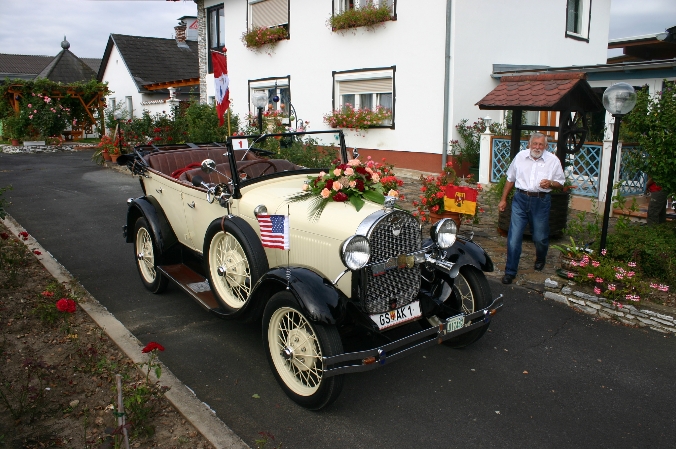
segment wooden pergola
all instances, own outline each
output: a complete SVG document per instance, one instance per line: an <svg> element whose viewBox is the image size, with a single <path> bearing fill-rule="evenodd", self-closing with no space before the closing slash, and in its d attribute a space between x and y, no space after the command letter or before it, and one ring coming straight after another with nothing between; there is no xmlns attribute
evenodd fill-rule
<svg viewBox="0 0 676 449"><path fill-rule="evenodd" d="M84 95L76 89L65 85L65 91L56 90L48 93L53 98L60 99L68 97L78 99L87 114L86 118L89 123L73 126L72 135L81 137L85 129L89 129L97 123L94 113L98 113L101 130L105 129L104 122L105 95L108 88L102 87L94 93ZM19 113L21 99L25 94L23 85L19 84L13 84L8 87L6 95L11 106L17 114Z"/></svg>
<svg viewBox="0 0 676 449"><path fill-rule="evenodd" d="M503 76L499 85L476 104L483 110L512 110L510 157L513 159L519 151L521 131L553 131L558 133L556 154L564 168L567 154L576 153L581 149L588 132L586 113L603 110L603 105L588 83L584 72L570 72L566 73L550 73L534 75ZM559 126L522 125L522 111L559 111Z"/></svg>

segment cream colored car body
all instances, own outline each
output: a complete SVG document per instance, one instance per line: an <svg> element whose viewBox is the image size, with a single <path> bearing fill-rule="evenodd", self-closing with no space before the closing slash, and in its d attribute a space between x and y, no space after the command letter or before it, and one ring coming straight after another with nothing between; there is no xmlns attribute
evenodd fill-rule
<svg viewBox="0 0 676 449"><path fill-rule="evenodd" d="M288 265L307 267L331 280L335 280L346 269L341 260L339 252L342 242L355 233L360 223L371 213L381 210L383 206L367 202L359 212L349 203L329 203L317 221L310 220L308 216L310 202L288 202L289 197L300 192L307 175L289 175L259 181L241 188L242 199L232 199L231 214L243 219L260 235L260 229L254 213L255 207L264 205L270 214L289 215L290 233L290 251L265 248L269 268ZM216 201L208 203L205 189L179 182L162 174L151 171L144 180L148 196L153 196L161 205L180 243L202 255L206 230L213 221L227 214L227 210ZM347 272L336 285L346 296L350 297L351 274Z"/></svg>

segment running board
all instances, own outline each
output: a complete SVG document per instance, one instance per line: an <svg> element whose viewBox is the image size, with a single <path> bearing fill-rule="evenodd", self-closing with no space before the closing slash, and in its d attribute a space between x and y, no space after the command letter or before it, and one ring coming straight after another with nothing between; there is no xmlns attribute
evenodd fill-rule
<svg viewBox="0 0 676 449"><path fill-rule="evenodd" d="M171 281L177 285L199 303L205 309L216 314L225 316L212 291L208 282L204 277L183 264L174 264L172 265L157 266L158 270Z"/></svg>

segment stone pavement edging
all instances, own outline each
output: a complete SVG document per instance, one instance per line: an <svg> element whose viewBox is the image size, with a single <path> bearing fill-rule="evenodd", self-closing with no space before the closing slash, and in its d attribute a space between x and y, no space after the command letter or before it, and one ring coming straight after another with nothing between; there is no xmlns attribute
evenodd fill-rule
<svg viewBox="0 0 676 449"><path fill-rule="evenodd" d="M140 351L144 346L134 335L88 292L84 289L62 265L29 234L28 239L23 242L31 252L38 250L41 254L36 257L45 268L57 281L77 288L82 297L77 303L106 333L121 350L136 364L146 362L148 356ZM171 388L164 394L170 403L217 449L245 449L250 447L217 417L212 409L205 403L199 400L192 391L179 380L165 365L162 364L162 376L161 383ZM2 223L15 235L25 231L23 227L8 214ZM151 371L150 376L155 381L159 381Z"/></svg>
<svg viewBox="0 0 676 449"><path fill-rule="evenodd" d="M590 315L597 316L601 318L617 320L624 324L643 328L647 327L655 331L666 333L676 333L676 318L670 313L659 313L644 307L640 309L630 304L622 304L575 290L569 286L547 278L544 283L545 288L544 297L561 303Z"/></svg>

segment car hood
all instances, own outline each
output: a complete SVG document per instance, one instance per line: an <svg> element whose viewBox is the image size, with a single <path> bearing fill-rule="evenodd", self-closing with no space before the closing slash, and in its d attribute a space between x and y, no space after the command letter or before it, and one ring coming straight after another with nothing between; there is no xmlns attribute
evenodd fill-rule
<svg viewBox="0 0 676 449"><path fill-rule="evenodd" d="M350 202L329 202L319 218L315 220L311 219L310 214L313 204L312 200L293 202L288 201L294 196L300 193L308 176L300 175L265 180L241 189L242 197L238 205L238 215L255 220L254 209L261 204L267 208L269 214L289 215L290 233L299 232L322 236L328 239L342 241L355 233L360 223L371 214L383 209L382 205L367 201L359 212Z"/></svg>

